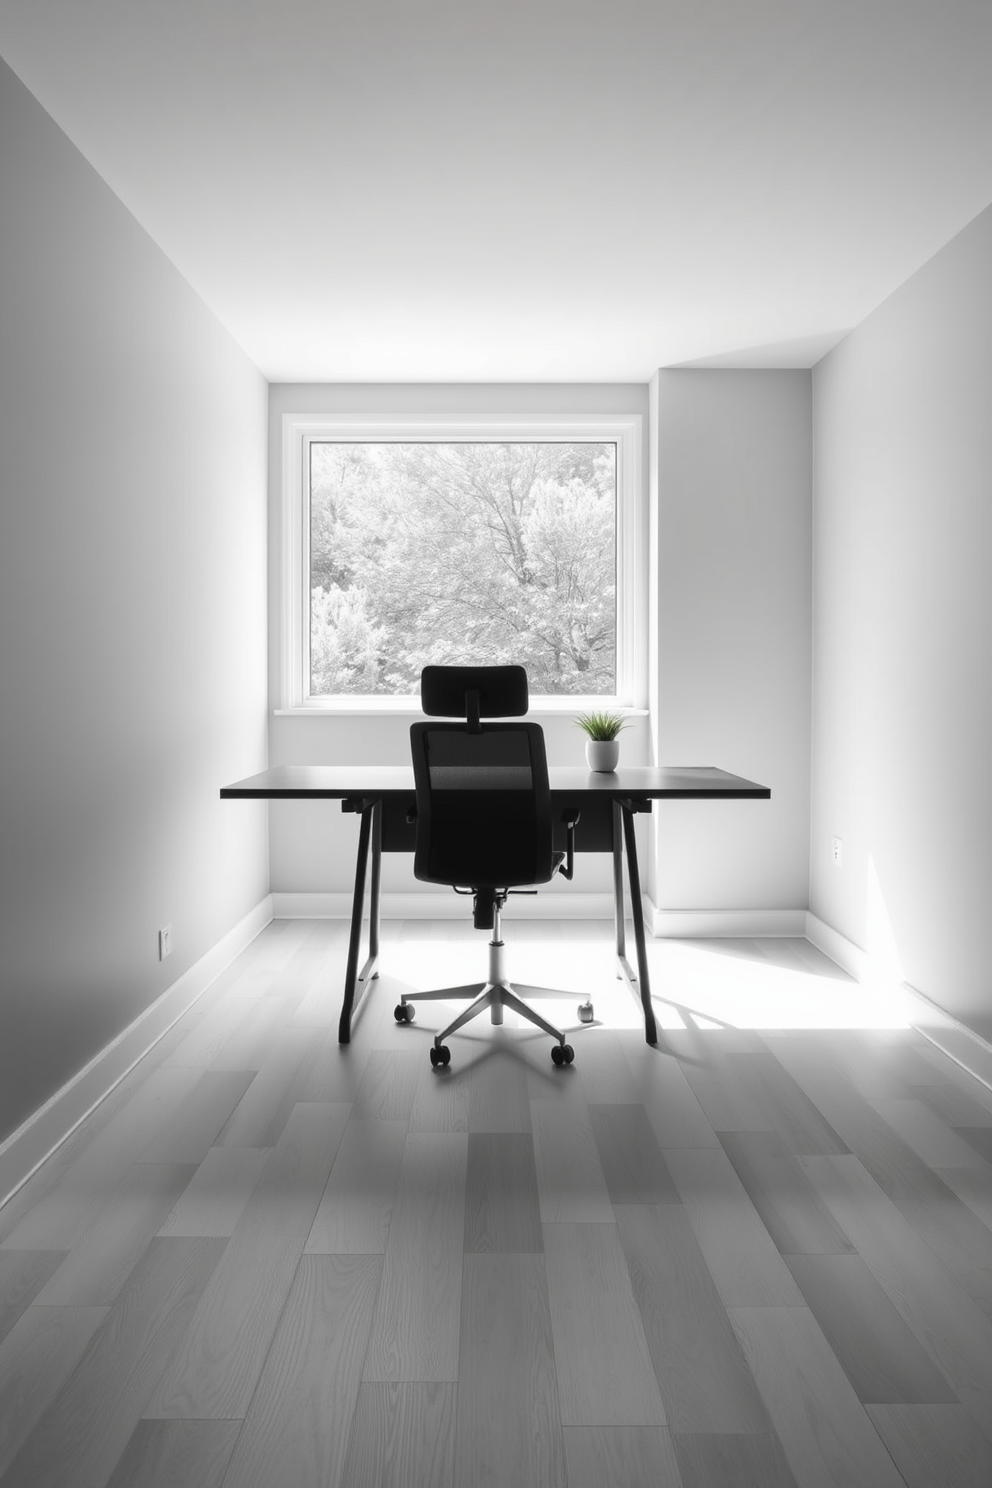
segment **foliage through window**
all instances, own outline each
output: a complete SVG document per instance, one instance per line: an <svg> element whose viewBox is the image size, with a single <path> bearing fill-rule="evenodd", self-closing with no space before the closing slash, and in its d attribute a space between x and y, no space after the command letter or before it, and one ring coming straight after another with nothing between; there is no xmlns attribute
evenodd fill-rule
<svg viewBox="0 0 992 1488"><path fill-rule="evenodd" d="M422 666L431 663L523 663L534 695L614 695L617 689L617 445L613 442L354 442L313 440L309 446L309 695L416 695Z"/></svg>

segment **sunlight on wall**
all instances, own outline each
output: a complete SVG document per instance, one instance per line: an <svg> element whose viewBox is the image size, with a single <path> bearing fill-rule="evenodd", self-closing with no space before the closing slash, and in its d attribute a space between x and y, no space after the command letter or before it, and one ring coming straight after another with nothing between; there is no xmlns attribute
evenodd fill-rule
<svg viewBox="0 0 992 1488"><path fill-rule="evenodd" d="M905 977L891 921L882 891L874 859L869 853L866 889L866 952L868 960L868 971L861 984L881 990L899 988Z"/></svg>

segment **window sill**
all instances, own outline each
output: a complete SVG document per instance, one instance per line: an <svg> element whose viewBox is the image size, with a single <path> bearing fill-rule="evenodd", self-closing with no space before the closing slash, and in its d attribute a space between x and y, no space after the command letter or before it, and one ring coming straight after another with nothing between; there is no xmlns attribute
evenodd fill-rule
<svg viewBox="0 0 992 1488"><path fill-rule="evenodd" d="M330 703L273 709L273 717L337 718L351 716L423 716L419 701L415 699L397 699L343 698ZM531 700L527 716L573 716L578 712L599 711L617 712L626 718L647 717L649 709L613 703L593 698L570 697L559 699L536 698Z"/></svg>

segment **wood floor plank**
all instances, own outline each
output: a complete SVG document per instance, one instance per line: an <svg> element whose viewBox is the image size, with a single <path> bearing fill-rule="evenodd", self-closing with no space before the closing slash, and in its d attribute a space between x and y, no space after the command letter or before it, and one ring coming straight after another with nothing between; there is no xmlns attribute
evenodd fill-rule
<svg viewBox="0 0 992 1488"><path fill-rule="evenodd" d="M628 1099L643 1104L661 1148L719 1146L718 1139L676 1058L659 1046L646 1045L641 1030L622 1030L618 1037L633 1078Z"/></svg>
<svg viewBox="0 0 992 1488"><path fill-rule="evenodd" d="M977 1424L992 1440L992 1326L855 1157L801 1158L804 1169L880 1284Z"/></svg>
<svg viewBox="0 0 992 1488"><path fill-rule="evenodd" d="M346 921L328 922L324 926L325 934L318 956L306 969L301 978L302 994L292 1013L292 1022L310 1026L311 1030L327 1028L336 1022L336 1012L344 981L348 947L349 926ZM385 923L381 928L385 932Z"/></svg>
<svg viewBox="0 0 992 1488"><path fill-rule="evenodd" d="M416 1089L421 1054L427 1062L426 1051L417 1046L396 1050L372 1049L354 1103L355 1120L409 1121Z"/></svg>
<svg viewBox="0 0 992 1488"><path fill-rule="evenodd" d="M588 1109L584 1101L574 1105L551 1099L535 1099L530 1103L541 1215L543 1223L613 1223L614 1214Z"/></svg>
<svg viewBox="0 0 992 1488"><path fill-rule="evenodd" d="M868 1407L868 1413L909 1488L987 1488L992 1481L992 1442L979 1431L961 1406L956 1405L876 1405Z"/></svg>
<svg viewBox="0 0 992 1488"><path fill-rule="evenodd" d="M144 1414L153 1417L243 1418L256 1385L351 1108L343 1104L296 1106L278 1146L273 1149L198 1306L171 1367L165 1373Z"/></svg>
<svg viewBox="0 0 992 1488"><path fill-rule="evenodd" d="M931 1247L991 1321L992 1317L992 1267L986 1227L892 1127L872 1104L840 1076L833 1077L809 1049L789 1052L784 1057L795 1066L796 1075L882 1190L891 1198L927 1244Z"/></svg>
<svg viewBox="0 0 992 1488"><path fill-rule="evenodd" d="M435 1077L442 1080L451 1076L460 1080L463 1071L470 1076L463 1081L467 1096L469 1131L529 1131L530 1110L527 1080L526 1051L507 1047L497 1041L499 1034L505 1039L515 1037L518 1044L524 1041L516 1031L495 1029L485 1023L485 1031L491 1042L479 1052L467 1051L463 1054L452 1045L454 1059L460 1061L448 1071L437 1071ZM572 1070L562 1070L567 1079Z"/></svg>
<svg viewBox="0 0 992 1488"><path fill-rule="evenodd" d="M643 1106L627 1104L593 1104L588 1108L611 1203L618 1204L681 1204L681 1199Z"/></svg>
<svg viewBox="0 0 992 1488"><path fill-rule="evenodd" d="M969 1167L964 1169L951 1169L943 1168L935 1170L939 1178L960 1198L988 1229L992 1230L992 1169L981 1170Z"/></svg>
<svg viewBox="0 0 992 1488"><path fill-rule="evenodd" d="M38 1293L65 1258L66 1251L33 1251L0 1250L0 1343L34 1300Z"/></svg>
<svg viewBox="0 0 992 1488"><path fill-rule="evenodd" d="M979 1103L992 1118L992 1089L930 1041L926 1041L920 1048L921 1056L930 1069L929 1081L936 1078L938 1083L931 1088L942 1093L949 1084L954 1087L970 1102ZM914 1087L913 1094L920 1093ZM969 1124L985 1124L977 1121Z"/></svg>
<svg viewBox="0 0 992 1488"><path fill-rule="evenodd" d="M563 1429L569 1488L603 1488L607 1485L621 1485L625 1488L684 1488L669 1430L663 1427L593 1427L571 1426Z"/></svg>
<svg viewBox="0 0 992 1488"><path fill-rule="evenodd" d="M810 1311L804 1307L731 1307L730 1314L791 1469L802 1488L834 1488L841 1482L848 1488L905 1488L900 1476Z"/></svg>
<svg viewBox="0 0 992 1488"><path fill-rule="evenodd" d="M462 1133L412 1133L407 1137L386 1246L382 1283L363 1378L372 1382L413 1381L457 1381L459 1324L468 1136Z"/></svg>
<svg viewBox="0 0 992 1488"><path fill-rule="evenodd" d="M291 955L271 964L276 972L269 994L278 996L282 1005L284 1018L288 1022L296 1022L296 1013L311 988L314 978L327 971L329 959L333 966L335 955L339 957L343 974L343 953L346 945L346 935L343 925L333 925L325 921L298 922L299 938ZM333 1012L328 1010L327 1022L333 1021Z"/></svg>
<svg viewBox="0 0 992 1488"><path fill-rule="evenodd" d="M562 1425L661 1426L667 1422L617 1228L611 1224L550 1224L545 1226L545 1249L551 1315L557 1365Z"/></svg>
<svg viewBox="0 0 992 1488"><path fill-rule="evenodd" d="M455 1488L453 1469L455 1400L458 1387L449 1383L364 1383L360 1386L350 1434L342 1482L345 1488L360 1488L360 1484L380 1488Z"/></svg>
<svg viewBox="0 0 992 1488"><path fill-rule="evenodd" d="M337 1488L348 1483L344 1473L349 1437L382 1269L382 1257L306 1255L301 1260L224 1481L225 1488L268 1488L277 1483L293 1484L293 1488Z"/></svg>
<svg viewBox="0 0 992 1488"><path fill-rule="evenodd" d="M965 1203L932 1170L926 1169L926 1187L913 1197L896 1199L894 1203L992 1323L992 1252L987 1228Z"/></svg>
<svg viewBox="0 0 992 1488"><path fill-rule="evenodd" d="M926 1163L857 1089L843 1076L832 1071L823 1060L807 1049L796 1051L786 1045L781 1055L811 1097L886 1194L895 1201L927 1201L940 1197L943 1186Z"/></svg>
<svg viewBox="0 0 992 1488"><path fill-rule="evenodd" d="M338 1030L335 1021L335 1027L313 1030L311 1044L298 1070L294 1092L295 1102L301 1104L354 1103L371 1053L371 1043L356 1038L344 1046L338 1042Z"/></svg>
<svg viewBox="0 0 992 1488"><path fill-rule="evenodd" d="M957 1397L859 1255L793 1255L786 1258L807 1303L860 1400L865 1404L957 1403Z"/></svg>
<svg viewBox="0 0 992 1488"><path fill-rule="evenodd" d="M684 1488L796 1488L796 1480L777 1436L771 1431L764 1435L702 1434L675 1434L673 1439Z"/></svg>
<svg viewBox="0 0 992 1488"><path fill-rule="evenodd" d="M99 1216L108 1197L119 1184L123 1174L156 1133L189 1096L199 1077L195 1070L164 1068L154 1070L98 1134L84 1145L59 1184L28 1210L1 1243L3 1249L69 1250Z"/></svg>
<svg viewBox="0 0 992 1488"><path fill-rule="evenodd" d="M872 1030L826 1030L817 1033L817 1047L826 1052L855 1088L865 1099L902 1098L910 1096L912 1085L939 1082L940 1077L921 1051L907 1038L885 1039Z"/></svg>
<svg viewBox="0 0 992 1488"><path fill-rule="evenodd" d="M676 1054L679 1064L713 1131L734 1130L772 1130L770 1118L749 1092L730 1060L735 1050L726 1048L718 1032L691 1030L666 1032L666 1039Z"/></svg>
<svg viewBox="0 0 992 1488"><path fill-rule="evenodd" d="M158 1230L159 1235L228 1237L232 1234L267 1161L267 1150L240 1148L211 1148Z"/></svg>
<svg viewBox="0 0 992 1488"><path fill-rule="evenodd" d="M108 1312L106 1308L30 1308L19 1317L0 1346L0 1476L4 1473L41 1416L73 1369Z"/></svg>
<svg viewBox="0 0 992 1488"><path fill-rule="evenodd" d="M986 1165L992 1166L992 1128L981 1125L969 1126L963 1124L955 1127L955 1134L964 1140L965 1144L973 1150ZM934 1166L944 1165L955 1167L969 1165L963 1162L949 1162L945 1164L934 1164Z"/></svg>
<svg viewBox="0 0 992 1488"><path fill-rule="evenodd" d="M293 1107L297 1104L295 1082L302 1061L312 1042L312 1030L290 1025L276 1030L270 1051L229 1113L212 1144L217 1146L270 1147L277 1145Z"/></svg>
<svg viewBox="0 0 992 1488"><path fill-rule="evenodd" d="M530 1133L471 1133L468 1138L464 1246L465 1252L538 1252L544 1249L533 1142Z"/></svg>
<svg viewBox="0 0 992 1488"><path fill-rule="evenodd" d="M619 1103L630 1100L632 1078L630 1065L626 1057L617 1032L604 1028L594 1028L577 1048L575 1069L578 1073L578 1080L585 1102L589 1104Z"/></svg>
<svg viewBox="0 0 992 1488"><path fill-rule="evenodd" d="M384 1252L408 1131L406 1121L356 1120L353 1109L336 1154L333 1166L304 1248L307 1253L371 1254Z"/></svg>
<svg viewBox="0 0 992 1488"><path fill-rule="evenodd" d="M97 1221L67 1255L63 1262L35 1299L41 1305L109 1306L167 1215L197 1170L193 1164L139 1164L129 1169L117 1189L109 1197Z"/></svg>
<svg viewBox="0 0 992 1488"><path fill-rule="evenodd" d="M426 1047L418 1050L416 1081L408 1128L415 1132L448 1131L467 1132L469 1128L468 1086L464 1080L439 1078L429 1061Z"/></svg>
<svg viewBox="0 0 992 1488"><path fill-rule="evenodd" d="M721 1143L762 1222L781 1254L851 1252L854 1247L817 1194L778 1132L738 1133L720 1133Z"/></svg>
<svg viewBox="0 0 992 1488"><path fill-rule="evenodd" d="M565 1468L552 1331L544 1257L536 1253L468 1253L464 1259L455 1437L454 1478L456 1484L485 1483L493 1488L511 1488L530 1483L565 1488Z"/></svg>
<svg viewBox="0 0 992 1488"><path fill-rule="evenodd" d="M677 1206L633 1206L616 1208L617 1224L657 1381L670 1427L675 1432L761 1434L769 1432L770 1423L722 1301L700 1251L686 1212Z"/></svg>
<svg viewBox="0 0 992 1488"><path fill-rule="evenodd" d="M947 1167L981 1167L983 1159L979 1150L951 1128L923 1101L913 1098L872 1099L871 1106L916 1153L925 1164L932 1168ZM988 1134L992 1137L992 1128Z"/></svg>
<svg viewBox="0 0 992 1488"><path fill-rule="evenodd" d="M251 1071L208 1071L202 1073L188 1096L163 1125L139 1155L138 1160L145 1163L200 1163L214 1144L220 1132L256 1077Z"/></svg>
<svg viewBox="0 0 992 1488"><path fill-rule="evenodd" d="M726 1306L800 1305L803 1298L723 1149L679 1149L664 1154L687 1210L697 1241Z"/></svg>
<svg viewBox="0 0 992 1488"><path fill-rule="evenodd" d="M209 1067L214 1070L243 1071L258 1071L262 1066L271 1048L275 1032L285 1016L279 997L262 995L249 1006L235 1028L213 1053Z"/></svg>
<svg viewBox="0 0 992 1488"><path fill-rule="evenodd" d="M726 1063L773 1131L777 1133L787 1150L794 1154L811 1154L842 1153L848 1151L846 1144L771 1052L742 1052L728 1054Z"/></svg>
<svg viewBox="0 0 992 1488"><path fill-rule="evenodd" d="M220 997L210 998L210 1004L199 1018L193 1020L185 1037L175 1045L163 1062L163 1068L193 1068L201 1070L222 1067L217 1062L234 1034L263 999L273 980L272 973L264 968L257 968L231 983ZM235 1070L240 1067L236 1064L226 1063L224 1067ZM266 999L267 1006L273 999Z"/></svg>
<svg viewBox="0 0 992 1488"><path fill-rule="evenodd" d="M76 1364L6 1471L5 1488L104 1488L143 1412L154 1384L167 1364L225 1247L221 1239L154 1239Z"/></svg>
<svg viewBox="0 0 992 1488"><path fill-rule="evenodd" d="M141 1420L136 1427L106 1488L194 1488L221 1488L242 1423L235 1420Z"/></svg>

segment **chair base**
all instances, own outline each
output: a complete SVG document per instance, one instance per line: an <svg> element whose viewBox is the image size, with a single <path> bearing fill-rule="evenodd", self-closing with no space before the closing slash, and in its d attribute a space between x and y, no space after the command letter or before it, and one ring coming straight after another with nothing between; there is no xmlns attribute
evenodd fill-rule
<svg viewBox="0 0 992 1488"><path fill-rule="evenodd" d="M446 1065L450 1059L450 1052L444 1046L445 1039L488 1008L493 1025L503 1024L503 1010L507 1007L558 1041L551 1055L556 1065L572 1063L574 1053L563 1032L547 1020L526 1002L520 994L543 998L566 995L562 990L526 984L515 987L506 977L504 963L504 943L500 936L500 913L497 905L491 939L488 944L489 958L489 976L487 981L402 995L395 1011L396 1021L410 1021L414 1010L406 1011L409 1005L419 1001L471 999L470 1005L435 1036L430 1056L433 1066ZM593 1018L592 1002L588 1000L578 1008L580 1021L591 1022Z"/></svg>

